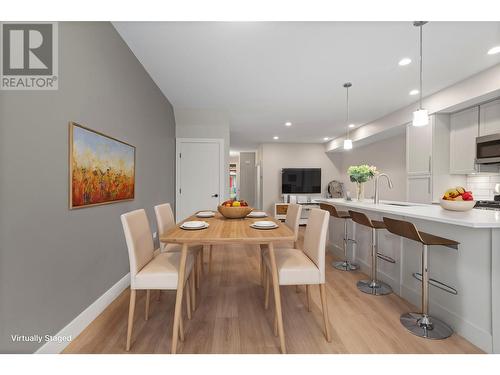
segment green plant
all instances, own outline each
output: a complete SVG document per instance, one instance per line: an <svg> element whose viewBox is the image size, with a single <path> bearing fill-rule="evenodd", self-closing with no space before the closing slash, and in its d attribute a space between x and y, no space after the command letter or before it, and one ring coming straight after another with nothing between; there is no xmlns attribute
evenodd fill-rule
<svg viewBox="0 0 500 375"><path fill-rule="evenodd" d="M374 177L377 172L376 166L371 166L364 164L365 165L350 166L347 171L351 182L363 183Z"/></svg>

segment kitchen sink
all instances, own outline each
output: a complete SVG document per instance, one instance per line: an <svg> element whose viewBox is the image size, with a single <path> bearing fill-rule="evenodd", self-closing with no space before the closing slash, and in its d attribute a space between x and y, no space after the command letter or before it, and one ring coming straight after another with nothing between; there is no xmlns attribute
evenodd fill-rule
<svg viewBox="0 0 500 375"><path fill-rule="evenodd" d="M405 203L382 203L385 205L399 206L404 207L409 207L413 206L413 205Z"/></svg>

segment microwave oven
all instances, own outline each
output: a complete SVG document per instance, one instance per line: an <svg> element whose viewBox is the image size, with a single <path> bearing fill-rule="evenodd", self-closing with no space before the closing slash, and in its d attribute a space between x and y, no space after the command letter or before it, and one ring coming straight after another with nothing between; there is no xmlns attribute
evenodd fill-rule
<svg viewBox="0 0 500 375"><path fill-rule="evenodd" d="M500 164L500 133L482 136L476 138L476 164Z"/></svg>

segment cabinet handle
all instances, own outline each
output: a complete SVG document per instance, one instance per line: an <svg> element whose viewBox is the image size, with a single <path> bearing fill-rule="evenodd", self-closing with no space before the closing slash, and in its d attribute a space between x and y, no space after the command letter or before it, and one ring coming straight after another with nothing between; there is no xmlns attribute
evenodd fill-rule
<svg viewBox="0 0 500 375"><path fill-rule="evenodd" d="M428 170L430 174L432 172L431 168L432 160L432 156L429 155L428 162Z"/></svg>
<svg viewBox="0 0 500 375"><path fill-rule="evenodd" d="M428 181L428 194L431 194L431 178L429 178Z"/></svg>

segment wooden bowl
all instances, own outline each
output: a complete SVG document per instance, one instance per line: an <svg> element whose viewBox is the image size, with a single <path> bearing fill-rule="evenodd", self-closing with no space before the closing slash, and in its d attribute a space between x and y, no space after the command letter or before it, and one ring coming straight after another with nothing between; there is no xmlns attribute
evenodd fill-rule
<svg viewBox="0 0 500 375"><path fill-rule="evenodd" d="M229 219L237 219L246 217L253 209L254 208L246 206L242 207L234 207L218 206L218 211L225 217Z"/></svg>
<svg viewBox="0 0 500 375"><path fill-rule="evenodd" d="M454 211L468 211L472 209L475 205L476 201L454 201L441 199L440 204L443 209Z"/></svg>

